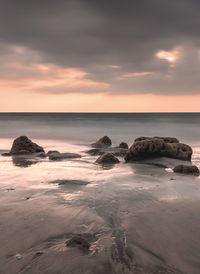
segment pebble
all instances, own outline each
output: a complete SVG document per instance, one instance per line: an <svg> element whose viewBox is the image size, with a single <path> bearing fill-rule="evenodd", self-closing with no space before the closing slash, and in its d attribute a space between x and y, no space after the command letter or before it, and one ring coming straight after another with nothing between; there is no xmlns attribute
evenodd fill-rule
<svg viewBox="0 0 200 274"><path fill-rule="evenodd" d="M15 256L17 260L21 260L23 258L21 254L16 254L16 256Z"/></svg>

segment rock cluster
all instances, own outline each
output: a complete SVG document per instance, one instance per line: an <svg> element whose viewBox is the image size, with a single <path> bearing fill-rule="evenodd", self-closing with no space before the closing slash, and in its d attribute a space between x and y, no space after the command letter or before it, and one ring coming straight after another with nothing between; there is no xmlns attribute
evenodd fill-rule
<svg viewBox="0 0 200 274"><path fill-rule="evenodd" d="M189 161L191 160L192 152L192 148L189 146L185 144L180 143L176 138L166 137L141 137L136 139L134 143L130 148L127 153L125 157L125 162L130 162L147 159L150 158L163 157L167 157L176 159Z"/></svg>

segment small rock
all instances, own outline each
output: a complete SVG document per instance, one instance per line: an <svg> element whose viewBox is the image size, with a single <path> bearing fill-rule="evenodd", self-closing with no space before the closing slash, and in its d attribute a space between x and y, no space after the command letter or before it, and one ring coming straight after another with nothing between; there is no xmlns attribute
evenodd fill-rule
<svg viewBox="0 0 200 274"><path fill-rule="evenodd" d="M3 153L0 155L6 157L7 156L11 156L11 154L9 153Z"/></svg>
<svg viewBox="0 0 200 274"><path fill-rule="evenodd" d="M193 165L189 166L185 165L179 165L177 166L172 170L176 173L187 174L197 176L199 176L200 172L197 166Z"/></svg>
<svg viewBox="0 0 200 274"><path fill-rule="evenodd" d="M16 256L15 256L17 260L21 260L23 258L21 254L16 254Z"/></svg>
<svg viewBox="0 0 200 274"><path fill-rule="evenodd" d="M86 153L92 156L102 155L104 152L103 152L99 149L97 148L96 148L86 151Z"/></svg>
<svg viewBox="0 0 200 274"><path fill-rule="evenodd" d="M128 149L128 144L124 142L122 142L119 144L119 148L126 149Z"/></svg>
<svg viewBox="0 0 200 274"><path fill-rule="evenodd" d="M82 156L78 154L74 153L54 153L49 155L49 160L57 161L66 159L81 158Z"/></svg>
<svg viewBox="0 0 200 274"><path fill-rule="evenodd" d="M89 250L90 246L90 244L87 240L80 236L73 236L71 239L66 242L66 246L69 247L76 247L83 250Z"/></svg>
<svg viewBox="0 0 200 274"><path fill-rule="evenodd" d="M103 148L110 147L112 145L112 141L111 140L108 136L103 136L105 137L100 138L97 142L93 143L92 146L98 148Z"/></svg>
<svg viewBox="0 0 200 274"><path fill-rule="evenodd" d="M42 251L37 251L35 255L38 256L40 256L44 254L44 252Z"/></svg>
<svg viewBox="0 0 200 274"><path fill-rule="evenodd" d="M105 163L110 164L115 163L119 163L118 157L117 159L112 153L105 153L99 157L96 161L97 163L102 164L104 163L107 164Z"/></svg>
<svg viewBox="0 0 200 274"><path fill-rule="evenodd" d="M53 151L49 150L51 151L48 151L46 155L49 156L52 154L58 153L57 154L61 152L55 150Z"/></svg>

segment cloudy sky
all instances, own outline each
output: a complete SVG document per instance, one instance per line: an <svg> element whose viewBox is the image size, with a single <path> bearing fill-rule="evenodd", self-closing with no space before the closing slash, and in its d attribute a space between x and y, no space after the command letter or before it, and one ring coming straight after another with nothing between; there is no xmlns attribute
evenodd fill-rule
<svg viewBox="0 0 200 274"><path fill-rule="evenodd" d="M0 111L98 111L128 112L149 111L200 111L200 0L194 0L55 0L0 0Z"/></svg>

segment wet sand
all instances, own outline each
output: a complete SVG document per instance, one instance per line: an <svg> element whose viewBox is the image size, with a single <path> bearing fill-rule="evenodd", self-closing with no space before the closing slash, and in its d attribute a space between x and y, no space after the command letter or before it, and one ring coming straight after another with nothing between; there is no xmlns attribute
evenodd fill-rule
<svg viewBox="0 0 200 274"><path fill-rule="evenodd" d="M64 143L48 143L44 140L38 143L46 144L45 149L57 149L64 152L73 152L81 153L83 157L78 159L55 162L40 158L37 163L23 167L18 165L9 157L0 157L1 172L0 181L0 273L4 274L27 273L36 274L44 273L51 274L59 273L75 274L84 273L91 274L120 273L153 274L176 273L199 274L200 268L200 189L199 178L174 174L164 168L143 164L126 164L122 162L114 167L104 168L94 163L96 157L83 154L87 147L83 145L76 146ZM75 235L82 235L90 244L89 252L75 247L67 247L65 242ZM22 255L20 260L16 259L16 254ZM68 180L63 183L55 180Z"/></svg>

